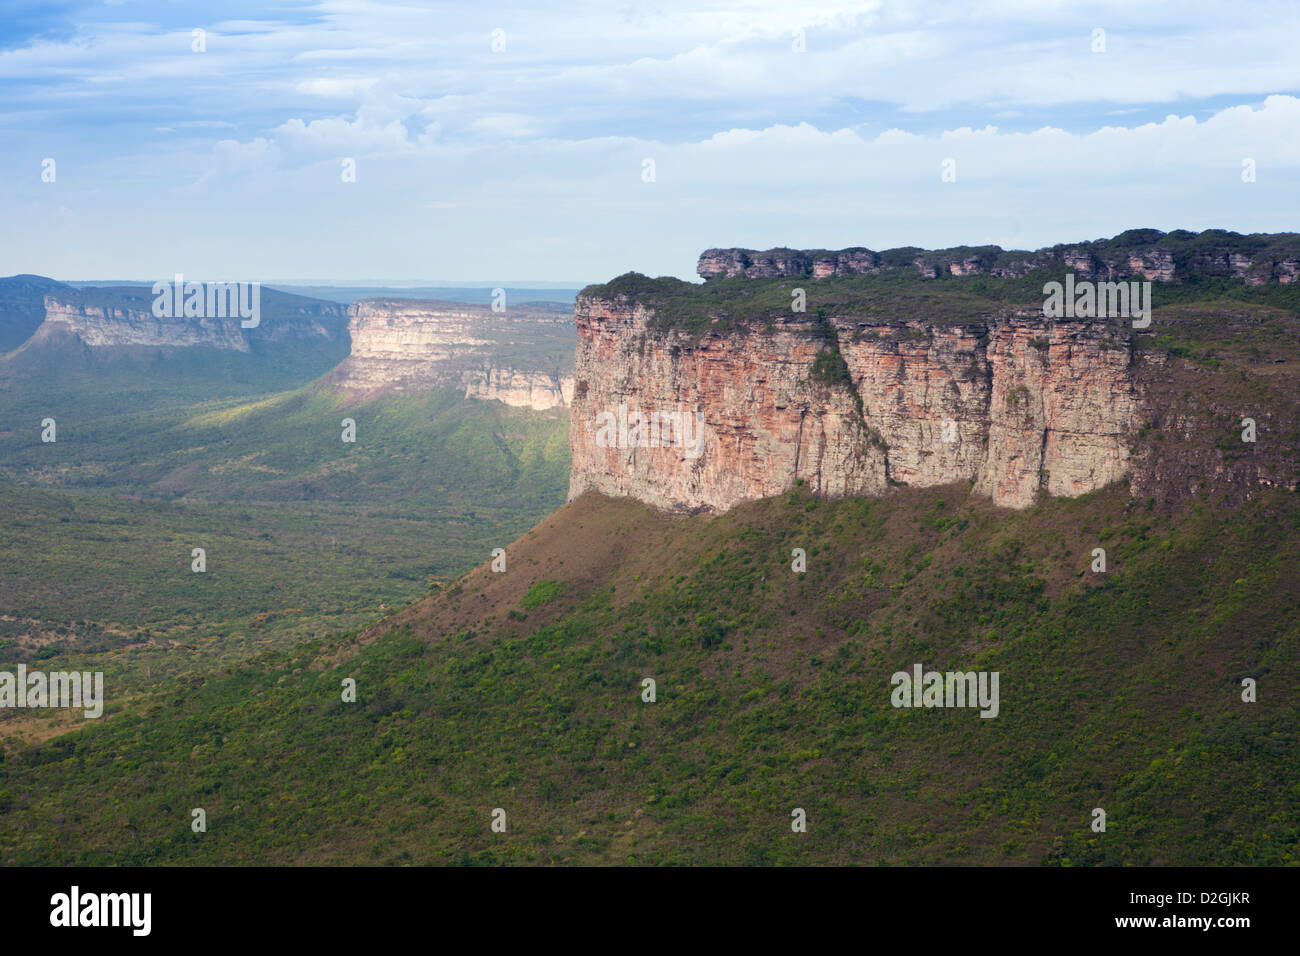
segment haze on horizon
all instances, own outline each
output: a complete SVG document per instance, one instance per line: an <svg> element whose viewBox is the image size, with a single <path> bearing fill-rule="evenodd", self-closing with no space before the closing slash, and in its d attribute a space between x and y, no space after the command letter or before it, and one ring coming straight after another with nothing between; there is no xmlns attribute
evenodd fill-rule
<svg viewBox="0 0 1300 956"><path fill-rule="evenodd" d="M216 277L304 283L586 284L631 270L693 279L698 252L710 246L837 248L998 244L1023 249L1107 236L1135 227L1293 232L1300 171L1300 61L1294 55L1300 8L1276 1L1231 7L1207 2L976 2L959 9L941 2L660 3L649 9L581 2L561 16L520 3L285 2L269 15L254 2L18 2L0 27L0 136L0 216L21 226L0 238L0 274L33 273L72 280ZM54 182L42 181L47 158L55 160Z"/></svg>

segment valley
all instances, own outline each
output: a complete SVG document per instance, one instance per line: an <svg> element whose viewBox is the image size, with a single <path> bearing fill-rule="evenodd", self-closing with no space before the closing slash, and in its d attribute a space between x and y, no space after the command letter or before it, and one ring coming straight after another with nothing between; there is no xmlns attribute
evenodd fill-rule
<svg viewBox="0 0 1300 956"><path fill-rule="evenodd" d="M54 287L60 296L26 342L0 359L0 579L0 655L7 660L47 660L105 671L119 704L163 693L170 682L217 670L265 652L360 626L427 592L432 583L454 577L521 533L562 501L568 472L564 407L518 408L490 396L470 397L457 372L403 393L381 387L359 397L324 378L350 352L346 307L265 291L266 321L246 334L233 321L231 336L252 338L250 346L227 349L181 336L142 341L133 322L100 323L142 299L130 289L76 290L19 276L12 295ZM71 726L58 712L5 712L0 717L0 732L9 748ZM330 320L310 326L305 340L276 333L277 321L314 312ZM209 565L201 575L191 571L191 551L203 547ZM76 301L85 325L68 327L66 301ZM490 355L480 349L475 367L495 372ZM42 421L58 425L49 443ZM481 307L464 307L473 316L491 314Z"/></svg>
<svg viewBox="0 0 1300 956"><path fill-rule="evenodd" d="M1300 502L1300 311L1288 237L1225 237L1136 230L1102 243L1027 253L981 250L706 250L701 285L631 273L580 291L572 325L547 303L502 320L487 305L378 298L337 305L347 353L323 368L331 333L226 357L71 341L67 331L5 355L0 470L0 650L8 663L105 673L105 717L11 711L0 717L0 859L7 864L758 865L1292 865L1296 864ZM1068 272L1153 282L1151 324L1044 317L1041 290ZM969 680L973 701L915 690L904 707L893 686L899 673ZM58 442L41 442L38 421L59 419ZM190 830L194 807L206 811L207 832ZM205 571L191 571L191 548L205 548Z"/></svg>

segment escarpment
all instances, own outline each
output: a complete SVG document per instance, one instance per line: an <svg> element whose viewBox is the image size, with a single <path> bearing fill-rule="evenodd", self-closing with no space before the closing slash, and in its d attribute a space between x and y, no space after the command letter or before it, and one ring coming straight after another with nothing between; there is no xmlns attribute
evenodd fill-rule
<svg viewBox="0 0 1300 956"><path fill-rule="evenodd" d="M841 276L879 274L901 269L930 279L942 275L984 275L1012 279L1046 267L1062 264L1084 279L1178 281L1194 276L1236 278L1252 285L1295 282L1300 276L1300 236L1294 233L1246 235L1220 230L1209 230L1196 234L1182 229L1167 233L1152 229L1134 229L1109 239L1054 246L1033 251L1005 250L998 246L961 247L933 251L908 246L879 252L860 247L833 251L778 248L761 251L741 248L707 249L700 257L697 273L705 279L740 276L751 278Z"/></svg>
<svg viewBox="0 0 1300 956"><path fill-rule="evenodd" d="M148 287L128 286L76 288L59 283L50 283L55 287L42 297L43 319L28 340L34 346L70 339L89 349L129 353L134 350L212 349L249 354L255 346L315 346L339 341L344 331L344 311L341 305L259 287L255 314L251 307L244 316L236 306L252 306L252 299L222 298L219 308L209 308L210 297L203 296L184 311L156 310L158 296Z"/></svg>
<svg viewBox="0 0 1300 956"><path fill-rule="evenodd" d="M498 401L510 406L531 408L539 411L569 405L572 399L573 376L552 373L488 367L467 373L465 377L466 396L485 401Z"/></svg>
<svg viewBox="0 0 1300 956"><path fill-rule="evenodd" d="M239 318L200 318L179 319L155 317L146 302L139 308L71 301L50 296L45 299L45 319L34 335L37 340L61 334L73 334L89 347L155 347L176 348L205 347L242 352L249 352L249 346L241 331Z"/></svg>
<svg viewBox="0 0 1300 956"><path fill-rule="evenodd" d="M834 315L822 323L795 316L768 329L707 335L692 343L684 334L652 330L648 311L634 303L581 296L576 307L579 341L571 422L571 498L590 488L610 495L629 495L670 511L723 511L741 502L780 493L802 480L817 495L882 495L891 484L926 486L968 481L999 504L1023 508L1039 493L1077 495L1103 486L1126 474L1127 438L1137 400L1128 332L1013 314L941 329L914 321L895 324ZM654 436L643 420L654 414L679 413L699 425L696 447L670 434ZM620 433L620 418L632 424Z"/></svg>
<svg viewBox="0 0 1300 956"><path fill-rule="evenodd" d="M572 387L573 329L567 312L547 303L511 306L502 314L483 306L446 302L375 299L356 302L349 308L350 355L327 379L337 389L366 398L392 392L424 391L437 388L455 388L472 398L498 401L514 406L542 410L567 406Z"/></svg>
<svg viewBox="0 0 1300 956"><path fill-rule="evenodd" d="M1132 494L1168 501L1212 490L1241 498L1261 486L1296 487L1297 398L1280 368L1300 369L1295 309L1259 305L1273 329L1254 317L1243 325L1273 352L1241 339L1231 372L1212 351L1187 360L1168 334L1201 334L1130 316L1048 318L1043 312L1043 278L1087 264L1093 276L1174 285L1200 279L1181 252L1165 260L1160 249L1135 252L1117 239L1129 265L1117 272L1102 258L1061 260L995 287L950 269L943 277L817 274L822 254L785 250L768 262L779 274L723 278L698 285L631 274L584 290L574 306L578 340L570 421L571 499L589 490L641 500L672 512L718 512L801 485L822 496L882 496L893 487L958 484L1005 507L1024 508L1043 495L1073 497L1128 479ZM1271 286L1249 282L1247 255L1228 246L1211 270L1246 270L1233 284L1246 298L1291 295L1273 263ZM1241 444L1235 417L1250 417L1251 404L1270 431L1267 448ZM881 268L882 255L858 248L840 253L865 268ZM731 251L713 249L701 256L700 274L714 274ZM1221 399L1198 404L1192 394Z"/></svg>

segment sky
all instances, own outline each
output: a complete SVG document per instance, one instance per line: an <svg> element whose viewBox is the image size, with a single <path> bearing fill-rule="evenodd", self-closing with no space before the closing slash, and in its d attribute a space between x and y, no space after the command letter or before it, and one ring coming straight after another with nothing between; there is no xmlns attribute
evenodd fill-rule
<svg viewBox="0 0 1300 956"><path fill-rule="evenodd" d="M67 280L192 278L274 281L599 282L628 271L694 279L697 256L706 247L886 248L990 244L1023 249L1108 236L1130 228L1296 232L1300 192L1300 3L1006 0L878 2L479 2L0 0L0 274L30 272Z"/></svg>

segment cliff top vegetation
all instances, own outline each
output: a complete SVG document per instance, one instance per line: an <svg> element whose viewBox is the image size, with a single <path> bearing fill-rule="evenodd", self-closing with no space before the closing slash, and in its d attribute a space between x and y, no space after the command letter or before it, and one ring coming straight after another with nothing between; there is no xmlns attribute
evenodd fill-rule
<svg viewBox="0 0 1300 956"><path fill-rule="evenodd" d="M943 325L978 324L1003 315L1042 310L1044 283L1063 280L1069 268L1057 262L1015 278L980 275L926 277L910 269L851 276L750 278L741 276L716 278L699 284L668 276L653 278L633 272L582 289L580 297L639 303L652 312L651 328L697 335L760 328L817 316L852 316L863 320L902 324L911 320ZM1226 307L1273 306L1300 316L1300 283L1248 286L1243 280L1214 276L1194 276L1177 283L1153 282L1152 291L1154 307L1191 304ZM803 289L806 297L806 316L791 310L795 289Z"/></svg>

